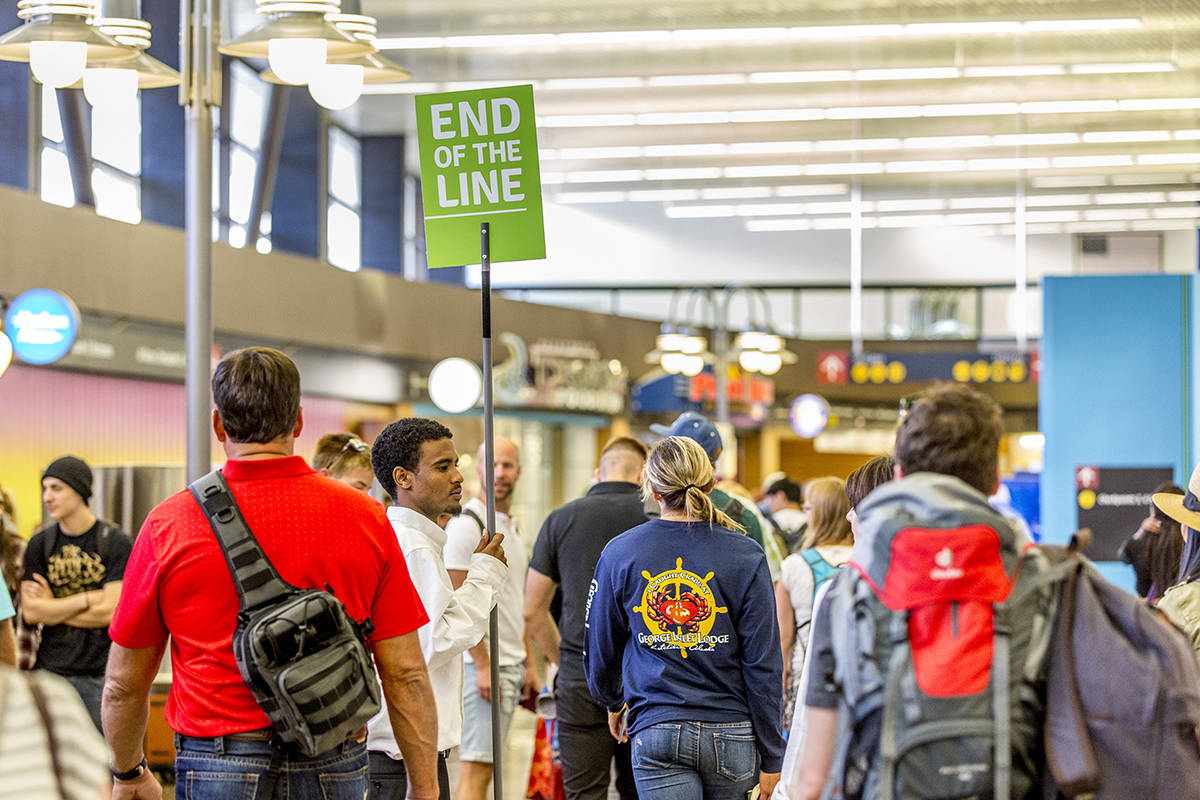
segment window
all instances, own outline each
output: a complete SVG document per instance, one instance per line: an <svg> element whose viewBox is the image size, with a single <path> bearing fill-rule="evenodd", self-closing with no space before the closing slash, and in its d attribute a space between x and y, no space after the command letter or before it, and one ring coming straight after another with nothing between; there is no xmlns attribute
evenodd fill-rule
<svg viewBox="0 0 1200 800"><path fill-rule="evenodd" d="M100 215L131 223L141 222L141 133L139 96L135 113L127 111L116 112L93 109L91 114L92 186L97 211ZM41 196L44 201L68 207L74 206L76 201L57 94L53 88L42 85L42 119Z"/></svg>
<svg viewBox="0 0 1200 800"><path fill-rule="evenodd" d="M228 243L239 248L247 246L247 227L252 213L253 191L261 154L261 144L264 132L269 98L269 88L252 69L237 61L230 64L229 152L228 199ZM214 239L219 238L220 224L220 136L214 142ZM271 251L269 213L264 212L256 248L259 252L266 253Z"/></svg>
<svg viewBox="0 0 1200 800"><path fill-rule="evenodd" d="M329 129L328 153L327 258L332 265L348 271L358 271L361 267L361 223L362 201L361 172L361 145L358 139L339 127L331 125Z"/></svg>

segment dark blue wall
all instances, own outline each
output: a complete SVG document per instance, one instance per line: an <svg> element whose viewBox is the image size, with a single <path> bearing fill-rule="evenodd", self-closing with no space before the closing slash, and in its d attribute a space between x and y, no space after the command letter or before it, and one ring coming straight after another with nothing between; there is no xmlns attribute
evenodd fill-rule
<svg viewBox="0 0 1200 800"><path fill-rule="evenodd" d="M28 145L27 122L29 95L29 66L23 63L0 61L0 183L24 189L29 187L27 164ZM0 35L23 23L16 15L16 3L4 3L0 8Z"/></svg>
<svg viewBox="0 0 1200 800"><path fill-rule="evenodd" d="M141 93L142 105L142 215L144 219L182 228L185 223L185 111L179 103L178 87L146 90ZM152 44L147 53L178 71L180 65L179 40L180 3L167 0L143 0L142 7L143 18L152 22Z"/></svg>
<svg viewBox="0 0 1200 800"><path fill-rule="evenodd" d="M399 135L361 138L362 190L362 267L403 274L403 209L405 164L405 139Z"/></svg>
<svg viewBox="0 0 1200 800"><path fill-rule="evenodd" d="M272 204L272 248L323 259L324 254L318 253L318 234L319 214L324 213L319 207L318 169L320 129L319 112L306 87L290 87L287 113L278 174Z"/></svg>

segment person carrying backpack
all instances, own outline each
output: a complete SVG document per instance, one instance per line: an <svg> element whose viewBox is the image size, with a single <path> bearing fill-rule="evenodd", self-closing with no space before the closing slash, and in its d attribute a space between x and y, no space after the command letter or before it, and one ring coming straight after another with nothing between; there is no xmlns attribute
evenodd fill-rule
<svg viewBox="0 0 1200 800"><path fill-rule="evenodd" d="M859 533L849 567L834 579L817 617L805 703L806 738L796 795L801 798L923 798L962 797L1031 799L1039 794L1040 707L1021 691L1031 635L1025 627L1035 617L1037 593L1012 580L1020 560L1015 530L986 501L998 482L998 447L1003 432L1000 409L992 400L962 385L940 385L926 392L900 423L895 446L898 480L877 488L856 510Z"/></svg>

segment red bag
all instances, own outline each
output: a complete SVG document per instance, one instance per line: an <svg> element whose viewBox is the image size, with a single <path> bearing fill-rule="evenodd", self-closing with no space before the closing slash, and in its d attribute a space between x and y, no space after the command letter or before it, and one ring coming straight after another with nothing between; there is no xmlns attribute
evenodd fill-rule
<svg viewBox="0 0 1200 800"><path fill-rule="evenodd" d="M532 763L526 797L532 800L565 800L561 766L552 746L554 721L538 717Z"/></svg>

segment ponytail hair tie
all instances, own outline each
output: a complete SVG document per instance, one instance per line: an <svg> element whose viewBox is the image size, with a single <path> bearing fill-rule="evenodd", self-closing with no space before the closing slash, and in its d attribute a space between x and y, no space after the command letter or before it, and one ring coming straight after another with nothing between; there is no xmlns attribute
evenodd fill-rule
<svg viewBox="0 0 1200 800"><path fill-rule="evenodd" d="M691 488L700 488L691 482L684 487L684 491Z"/></svg>

